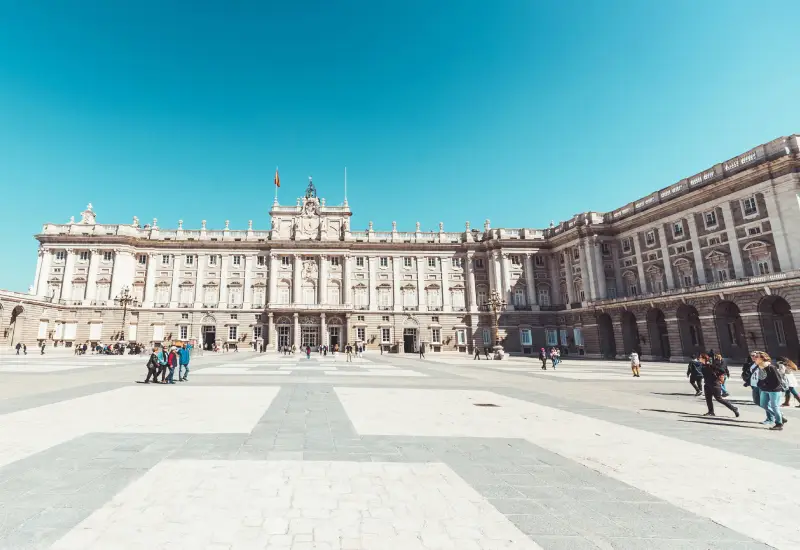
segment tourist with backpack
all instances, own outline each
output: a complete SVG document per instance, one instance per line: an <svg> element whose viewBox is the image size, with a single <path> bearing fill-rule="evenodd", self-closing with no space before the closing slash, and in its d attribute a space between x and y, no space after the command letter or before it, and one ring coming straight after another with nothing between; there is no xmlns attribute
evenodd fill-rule
<svg viewBox="0 0 800 550"><path fill-rule="evenodd" d="M706 402L708 411L704 416L715 416L713 400L715 400L732 411L737 418L740 416L738 409L727 400L722 397L722 384L725 380L725 371L719 365L714 363L710 357L706 354L701 354L698 359L702 366L702 372L704 383L704 389Z"/></svg>
<svg viewBox="0 0 800 550"><path fill-rule="evenodd" d="M762 351L754 352L754 359L758 369L758 380L757 384L761 392L761 406L771 413L774 419L775 424L768 429L778 431L783 430L783 426L788 420L782 416L780 409L780 400L789 386L786 378L777 364L773 364L769 355Z"/></svg>
<svg viewBox="0 0 800 550"><path fill-rule="evenodd" d="M159 367L158 348L154 347L146 365L148 372L146 379L144 382L145 384L149 384L152 376L152 382L157 383L158 381L158 369Z"/></svg>
<svg viewBox="0 0 800 550"><path fill-rule="evenodd" d="M778 364L784 367L785 371L784 373L789 386L785 393L785 399L782 406L786 407L790 406L790 402L792 395L800 403L800 396L797 391L797 381L794 373L798 370L798 368L795 363L786 357L778 357L776 360ZM796 405L800 409L800 404Z"/></svg>

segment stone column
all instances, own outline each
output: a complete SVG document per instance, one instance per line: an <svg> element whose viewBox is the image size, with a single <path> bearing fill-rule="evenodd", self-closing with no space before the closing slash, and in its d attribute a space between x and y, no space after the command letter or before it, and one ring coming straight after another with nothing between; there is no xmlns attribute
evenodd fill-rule
<svg viewBox="0 0 800 550"><path fill-rule="evenodd" d="M321 332L320 339L320 345L328 345L328 337L326 321L326 313L322 312L320 315Z"/></svg>
<svg viewBox="0 0 800 550"><path fill-rule="evenodd" d="M690 213L686 220L689 228L696 273L697 271L697 284L702 285L707 284L704 264L697 230L697 226L694 214Z"/></svg>
<svg viewBox="0 0 800 550"><path fill-rule="evenodd" d="M631 239L635 247L635 255L637 262L637 269L639 281L639 293L643 294L647 293L647 282L645 276L643 258L640 242L637 234L634 234Z"/></svg>
<svg viewBox="0 0 800 550"><path fill-rule="evenodd" d="M399 258L394 256L391 259L392 263L393 307L393 311L402 311L402 302L401 281L399 273Z"/></svg>
<svg viewBox="0 0 800 550"><path fill-rule="evenodd" d="M506 300L508 309L514 311L514 306L513 297L511 291L511 276L510 259L508 253L502 253L500 256L500 262L502 282L502 291L501 296Z"/></svg>
<svg viewBox="0 0 800 550"><path fill-rule="evenodd" d="M243 309L252 309L253 283L253 266L255 257L251 255L247 255L245 258L245 263L244 267L245 271L244 275L243 304Z"/></svg>
<svg viewBox="0 0 800 550"><path fill-rule="evenodd" d="M595 237L592 244L592 250L594 258L595 270L595 277L597 284L596 300L600 300L608 298L606 279L604 261L601 242Z"/></svg>
<svg viewBox="0 0 800 550"><path fill-rule="evenodd" d="M143 303L144 307L153 307L154 303L155 293L156 260L156 254L150 252L147 256L146 276L145 287L145 293Z"/></svg>
<svg viewBox="0 0 800 550"><path fill-rule="evenodd" d="M349 332L350 334L351 319L352 313L346 313L345 317L345 324L343 328L344 332L344 340L345 344L350 342L350 337Z"/></svg>
<svg viewBox="0 0 800 550"><path fill-rule="evenodd" d="M579 263L581 270L581 277L585 300L590 301L594 301L595 297L594 295L593 274L591 263L591 259L588 253L589 245L586 239L579 242L578 250L579 252Z"/></svg>
<svg viewBox="0 0 800 550"><path fill-rule="evenodd" d="M293 257L293 263L292 304L301 304L301 280L302 258L301 254L295 254Z"/></svg>
<svg viewBox="0 0 800 550"><path fill-rule="evenodd" d="M268 304L271 306L278 303L277 288L278 264L278 255L270 251L269 258L269 272L268 289L269 287Z"/></svg>
<svg viewBox="0 0 800 550"><path fill-rule="evenodd" d="M426 296L424 274L424 264L426 260L424 257L415 257L417 272L417 289L418 311L427 311Z"/></svg>
<svg viewBox="0 0 800 550"><path fill-rule="evenodd" d="M61 295L61 299L66 300L72 300L72 289L74 274L74 269L76 257L75 249L66 249L65 252L66 256Z"/></svg>
<svg viewBox="0 0 800 550"><path fill-rule="evenodd" d="M206 254L198 254L196 258L197 266L196 264L197 274L195 286L194 300L193 307L196 308L201 308L204 297L204 290L203 286L205 281L205 272L208 262Z"/></svg>
<svg viewBox="0 0 800 550"><path fill-rule="evenodd" d="M293 344L299 351L300 343L301 343L300 334L299 313L295 312L293 315Z"/></svg>
<svg viewBox="0 0 800 550"><path fill-rule="evenodd" d="M560 293L560 272L559 253L548 255L547 261L549 262L550 274L550 284L551 304L553 305L562 304L562 299Z"/></svg>
<svg viewBox="0 0 800 550"><path fill-rule="evenodd" d="M666 280L667 289L675 289L672 267L669 257L669 251L666 242L666 233L661 225L658 225L655 229L660 245Z"/></svg>
<svg viewBox="0 0 800 550"><path fill-rule="evenodd" d="M41 269L37 278L37 282L35 290L38 297L46 297L48 292L48 280L51 268L53 255L49 249L41 249L39 253L42 258L42 262Z"/></svg>
<svg viewBox="0 0 800 550"><path fill-rule="evenodd" d="M268 343L269 349L277 350L277 338L275 332L275 327L273 317L273 313L269 311L267 318L267 333Z"/></svg>
<svg viewBox="0 0 800 550"><path fill-rule="evenodd" d="M179 276L179 264L181 260L179 255L172 255L172 280L169 304L169 307L173 308L178 307L180 290L179 285L180 281Z"/></svg>
<svg viewBox="0 0 800 550"><path fill-rule="evenodd" d="M228 273L229 255L222 255L220 263L220 285L219 308L227 308L228 292Z"/></svg>
<svg viewBox="0 0 800 550"><path fill-rule="evenodd" d="M736 279L742 278L744 273L741 254L736 234L736 230L734 226L734 219L729 200L725 200L721 206L724 213L726 232L728 239L728 243Z"/></svg>
<svg viewBox="0 0 800 550"><path fill-rule="evenodd" d="M477 312L477 305L476 290L475 275L473 265L473 252L467 252L465 260L466 263L465 268L467 271L467 290L465 298L468 311L473 312Z"/></svg>
<svg viewBox="0 0 800 550"><path fill-rule="evenodd" d="M352 256L348 254L343 255L342 282L342 293L343 291L342 302L347 306L352 306L353 302L352 295L352 285L351 281L352 265Z"/></svg>
<svg viewBox="0 0 800 550"><path fill-rule="evenodd" d="M328 301L327 297L328 263L329 255L322 254L318 256L319 265L318 276L318 304L326 304Z"/></svg>
<svg viewBox="0 0 800 550"><path fill-rule="evenodd" d="M781 271L789 271L797 268L797 260L799 251L795 250L793 255L791 243L793 232L791 228L791 222L788 224L784 223L784 218L791 220L797 217L792 215L796 210L798 205L797 201L792 199L792 196L797 197L793 182L783 195L789 195L790 200L780 203L786 207L783 213L779 207L775 189L771 187L763 188L763 194L773 236L774 244ZM793 204L790 208L786 203ZM789 224L791 229L786 229ZM786 196L781 198L786 199Z"/></svg>
<svg viewBox="0 0 800 550"><path fill-rule="evenodd" d="M503 260L501 252L497 251L493 254L493 259L492 263L494 274L495 287L501 298L505 298L507 301L507 296L502 266Z"/></svg>
<svg viewBox="0 0 800 550"><path fill-rule="evenodd" d="M377 286L376 266L378 258L371 255L368 259L368 288L369 310L375 312L378 308L377 295L376 284Z"/></svg>
<svg viewBox="0 0 800 550"><path fill-rule="evenodd" d="M573 253L571 248L568 248L563 251L565 262L565 274L568 298L570 304L576 302L573 273L572 271Z"/></svg>
<svg viewBox="0 0 800 550"><path fill-rule="evenodd" d="M619 264L620 259L619 254L619 245L617 241L614 241L611 246L613 269L615 280L616 295L619 299L625 295L624 288L624 282L622 278L622 273Z"/></svg>
<svg viewBox="0 0 800 550"><path fill-rule="evenodd" d="M533 265L533 253L526 253L524 256L524 274L526 282L528 304L532 307L538 305L534 270Z"/></svg>
<svg viewBox="0 0 800 550"><path fill-rule="evenodd" d="M40 246L37 253L37 262L33 285L32 286L33 291L33 295L38 295L38 291L39 283L41 276L42 267L44 254L43 250Z"/></svg>
<svg viewBox="0 0 800 550"><path fill-rule="evenodd" d="M86 292L85 298L90 304L96 297L96 290L99 255L98 249L90 249L90 259L87 273ZM112 276L112 281L118 276L116 252L115 255ZM112 294L109 298L113 300L116 296Z"/></svg>
<svg viewBox="0 0 800 550"><path fill-rule="evenodd" d="M442 282L441 289L442 308L443 312L448 312L452 311L450 295L449 289L450 285L448 267L449 269L447 258L442 258L437 258L440 264ZM471 255L464 258L465 264L464 268L468 275L472 270L471 261L472 263ZM466 301L467 298L465 293L465 305L469 305Z"/></svg>

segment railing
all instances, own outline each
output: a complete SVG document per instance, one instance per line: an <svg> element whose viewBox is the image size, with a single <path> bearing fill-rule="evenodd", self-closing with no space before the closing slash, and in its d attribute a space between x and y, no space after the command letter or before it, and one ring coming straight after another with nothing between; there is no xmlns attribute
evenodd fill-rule
<svg viewBox="0 0 800 550"><path fill-rule="evenodd" d="M378 308L379 311L390 311L392 310L392 306L382 305L378 306Z"/></svg>
<svg viewBox="0 0 800 550"><path fill-rule="evenodd" d="M255 238L269 238L270 234L270 231L252 231L252 236Z"/></svg>
<svg viewBox="0 0 800 550"><path fill-rule="evenodd" d="M177 230L159 230L159 236L163 239L173 239L177 238Z"/></svg>
<svg viewBox="0 0 800 550"><path fill-rule="evenodd" d="M208 238L222 238L225 232L216 230L209 230L211 231L206 231L206 234Z"/></svg>
<svg viewBox="0 0 800 550"><path fill-rule="evenodd" d="M420 307L416 306L403 306L403 311L418 311Z"/></svg>
<svg viewBox="0 0 800 550"><path fill-rule="evenodd" d="M188 238L187 239L191 238L196 240L201 238L201 233L203 233L199 230L184 230L183 233L184 238Z"/></svg>
<svg viewBox="0 0 800 550"><path fill-rule="evenodd" d="M208 309L213 309L218 308L218 304L205 304L204 302L203 307L203 308Z"/></svg>
<svg viewBox="0 0 800 550"><path fill-rule="evenodd" d="M452 308L454 312L465 312L467 308L463 306L453 306L453 308Z"/></svg>
<svg viewBox="0 0 800 550"><path fill-rule="evenodd" d="M397 232L396 235L397 239L396 240L404 241L413 242L416 240L416 235L415 233L403 232Z"/></svg>
<svg viewBox="0 0 800 550"><path fill-rule="evenodd" d="M230 309L241 309L243 308L243 304L229 304L228 307Z"/></svg>
<svg viewBox="0 0 800 550"><path fill-rule="evenodd" d="M366 305L356 305L355 308L357 310L368 310L370 306Z"/></svg>
<svg viewBox="0 0 800 550"><path fill-rule="evenodd" d="M442 306L428 306L428 311L436 312L441 311L443 310Z"/></svg>
<svg viewBox="0 0 800 550"><path fill-rule="evenodd" d="M181 308L191 308L193 305L193 303L180 303L179 306Z"/></svg>
<svg viewBox="0 0 800 550"><path fill-rule="evenodd" d="M514 305L514 310L517 311L531 311L533 306L525 304L527 305Z"/></svg>
<svg viewBox="0 0 800 550"><path fill-rule="evenodd" d="M544 305L540 306L540 311L561 311L566 309L566 305L560 304L562 305Z"/></svg>
<svg viewBox="0 0 800 550"><path fill-rule="evenodd" d="M378 240L376 241L384 240L391 241L392 237L392 233L390 232L374 232L371 234L372 238L371 240Z"/></svg>

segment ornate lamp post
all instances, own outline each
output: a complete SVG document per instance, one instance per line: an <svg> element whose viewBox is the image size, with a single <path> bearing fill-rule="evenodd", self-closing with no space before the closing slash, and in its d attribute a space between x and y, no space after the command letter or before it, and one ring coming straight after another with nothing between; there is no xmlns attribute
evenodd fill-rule
<svg viewBox="0 0 800 550"><path fill-rule="evenodd" d="M123 313L121 331L120 336L120 340L124 339L125 332L125 323L127 311L128 306L136 300L132 297L130 293L129 287L125 286L122 289L118 297L114 298L115 305L123 307Z"/></svg>
<svg viewBox="0 0 800 550"><path fill-rule="evenodd" d="M494 337L494 345L493 347L495 359L502 359L504 356L504 351L499 342L499 315L507 305L507 303L496 290L493 290L488 298L487 303L493 315Z"/></svg>

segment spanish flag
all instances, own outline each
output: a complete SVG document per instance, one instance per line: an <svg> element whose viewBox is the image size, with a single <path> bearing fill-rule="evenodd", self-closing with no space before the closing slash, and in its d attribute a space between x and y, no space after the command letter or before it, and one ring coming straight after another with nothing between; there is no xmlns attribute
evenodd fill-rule
<svg viewBox="0 0 800 550"><path fill-rule="evenodd" d="M276 167L276 170L274 178L274 182L275 186L279 188L280 186L280 179L278 170Z"/></svg>

